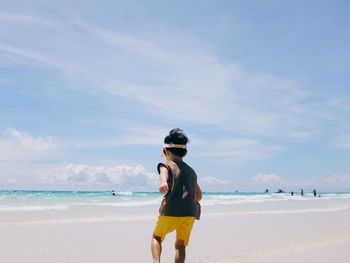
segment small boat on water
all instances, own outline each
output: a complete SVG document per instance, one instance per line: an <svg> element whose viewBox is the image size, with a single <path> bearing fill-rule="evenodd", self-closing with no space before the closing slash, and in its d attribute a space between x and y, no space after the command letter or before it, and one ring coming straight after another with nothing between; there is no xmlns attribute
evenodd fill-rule
<svg viewBox="0 0 350 263"><path fill-rule="evenodd" d="M277 192L274 193L285 193L285 191L281 189L278 189Z"/></svg>

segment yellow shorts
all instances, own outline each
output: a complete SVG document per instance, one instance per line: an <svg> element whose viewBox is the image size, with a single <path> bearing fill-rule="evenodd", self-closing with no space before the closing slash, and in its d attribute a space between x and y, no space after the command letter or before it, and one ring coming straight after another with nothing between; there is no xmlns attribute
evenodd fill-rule
<svg viewBox="0 0 350 263"><path fill-rule="evenodd" d="M186 247L188 245L191 232L195 219L195 217L188 216L186 217L161 216L159 216L154 230L153 233L154 236L158 237L163 241L166 235L171 232L175 230L176 230L176 239L179 240L183 240Z"/></svg>

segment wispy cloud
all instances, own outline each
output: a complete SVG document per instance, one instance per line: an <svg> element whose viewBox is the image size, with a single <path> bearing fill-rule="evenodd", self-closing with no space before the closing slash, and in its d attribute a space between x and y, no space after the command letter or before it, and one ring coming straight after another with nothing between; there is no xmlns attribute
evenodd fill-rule
<svg viewBox="0 0 350 263"><path fill-rule="evenodd" d="M309 131L294 131L290 133L289 132L289 137L294 140L298 141L302 141L307 140L314 137L314 136L318 134L317 133Z"/></svg>
<svg viewBox="0 0 350 263"><path fill-rule="evenodd" d="M350 149L350 133L346 133L345 131L340 131L335 137L332 142L335 147L343 149Z"/></svg>
<svg viewBox="0 0 350 263"><path fill-rule="evenodd" d="M264 72L252 73L245 70L238 64L222 62L211 46L198 38L178 32L168 32L163 31L158 34L128 34L100 27L76 18L57 20L57 18L45 18L45 24L34 23L43 19L39 17L23 16L12 14L2 14L2 18L11 24L12 31L3 27L1 35L0 52L30 59L60 71L70 82L79 83L83 87L118 96L125 96L148 106L154 115L180 121L214 125L237 132L264 135L282 135L282 131L299 130L305 126L302 117L306 112L307 105L304 100L312 94L291 80ZM20 33L31 31L30 35ZM29 19L32 23L26 23ZM175 41L171 43L167 39Z"/></svg>
<svg viewBox="0 0 350 263"><path fill-rule="evenodd" d="M22 59L21 61L16 60L16 62L20 62L18 63L23 64L31 65L26 60L30 60L28 61L33 62L33 61L52 67L58 67L58 64L51 60L44 54L35 51L18 48L13 47L5 45L0 45L0 51L1 51L8 54L18 56L25 59L27 59L25 60Z"/></svg>
<svg viewBox="0 0 350 263"><path fill-rule="evenodd" d="M204 157L208 157L222 160L223 162L229 161L230 164L245 164L253 161L265 159L273 156L279 153L285 149L281 146L275 145L270 145L262 143L257 140L253 139L248 139L239 138L235 139L223 139L207 141L203 140L198 143L199 144L193 146L198 150L196 156Z"/></svg>
<svg viewBox="0 0 350 263"><path fill-rule="evenodd" d="M144 125L129 123L123 125L123 127L119 127L118 131L120 134L111 138L102 138L102 137L86 140L79 139L77 142L66 143L67 147L80 148L108 148L122 146L157 146L162 147L164 137L168 134L170 129L175 127L171 127L151 126L147 124L142 124Z"/></svg>
<svg viewBox="0 0 350 263"><path fill-rule="evenodd" d="M333 175L328 177L323 180L323 185L328 187L328 189L330 189L338 191L348 191L349 188L350 190L350 175L341 175L335 174Z"/></svg>
<svg viewBox="0 0 350 263"><path fill-rule="evenodd" d="M227 186L231 183L227 180L223 180L212 176L204 176L199 179L199 183L207 187L209 186L213 187L222 186Z"/></svg>
<svg viewBox="0 0 350 263"><path fill-rule="evenodd" d="M16 130L15 128L7 128L3 133L3 135L0 139L0 160L4 161L11 160L16 160L20 161L33 160L44 158L44 159L48 157L48 154L51 154L57 151L60 147L59 143L53 138L49 136L33 136L26 132Z"/></svg>
<svg viewBox="0 0 350 263"><path fill-rule="evenodd" d="M269 174L259 173L252 177L252 181L259 184L263 183L264 184L268 184L272 183L274 184L283 182L281 177L274 174Z"/></svg>
<svg viewBox="0 0 350 263"><path fill-rule="evenodd" d="M38 16L34 16L19 14L14 14L0 13L0 21L4 24L14 24L12 23L19 24L26 24L31 23L38 24L38 23L42 24L46 24L50 21L42 18L36 17Z"/></svg>

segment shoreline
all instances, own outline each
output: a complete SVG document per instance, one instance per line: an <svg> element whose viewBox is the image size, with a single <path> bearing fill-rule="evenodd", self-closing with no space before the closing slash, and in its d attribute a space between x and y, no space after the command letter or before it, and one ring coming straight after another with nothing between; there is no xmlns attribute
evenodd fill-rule
<svg viewBox="0 0 350 263"><path fill-rule="evenodd" d="M304 200L288 199L270 201L234 203L217 205L203 205L201 220L195 223L187 253L187 262L197 263L272 262L316 262L327 263L331 262L346 263L350 255L347 248L350 244L350 210L349 197L343 198L308 198ZM0 212L0 246L2 250L2 261L14 263L26 262L30 263L59 262L125 262L132 263L151 262L150 245L151 234L157 217L158 205L120 207L108 206L103 199L103 205L80 203L80 199L72 204L66 203L68 208L60 210L52 210ZM173 262L175 236L172 232L163 243L163 262Z"/></svg>

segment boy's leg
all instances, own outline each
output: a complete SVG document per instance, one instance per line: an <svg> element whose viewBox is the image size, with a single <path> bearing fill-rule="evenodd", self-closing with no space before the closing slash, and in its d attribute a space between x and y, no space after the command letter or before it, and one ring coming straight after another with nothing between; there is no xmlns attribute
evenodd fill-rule
<svg viewBox="0 0 350 263"><path fill-rule="evenodd" d="M188 245L190 236L195 219L194 217L180 217L178 223L176 230L176 234L175 253L175 263L183 263L185 262L186 252L186 246Z"/></svg>
<svg viewBox="0 0 350 263"><path fill-rule="evenodd" d="M152 252L153 260L154 263L159 263L160 261L160 257L162 248L161 244L167 234L175 230L176 228L177 217L163 216L159 216L157 221L156 226L153 232L153 235L151 243L151 248Z"/></svg>
<svg viewBox="0 0 350 263"><path fill-rule="evenodd" d="M183 240L176 240L175 245L175 263L183 263L185 262L186 252L186 247Z"/></svg>
<svg viewBox="0 0 350 263"><path fill-rule="evenodd" d="M162 248L161 244L161 240L160 238L156 236L152 236L151 245L152 256L153 258L153 263L160 263L160 259Z"/></svg>

